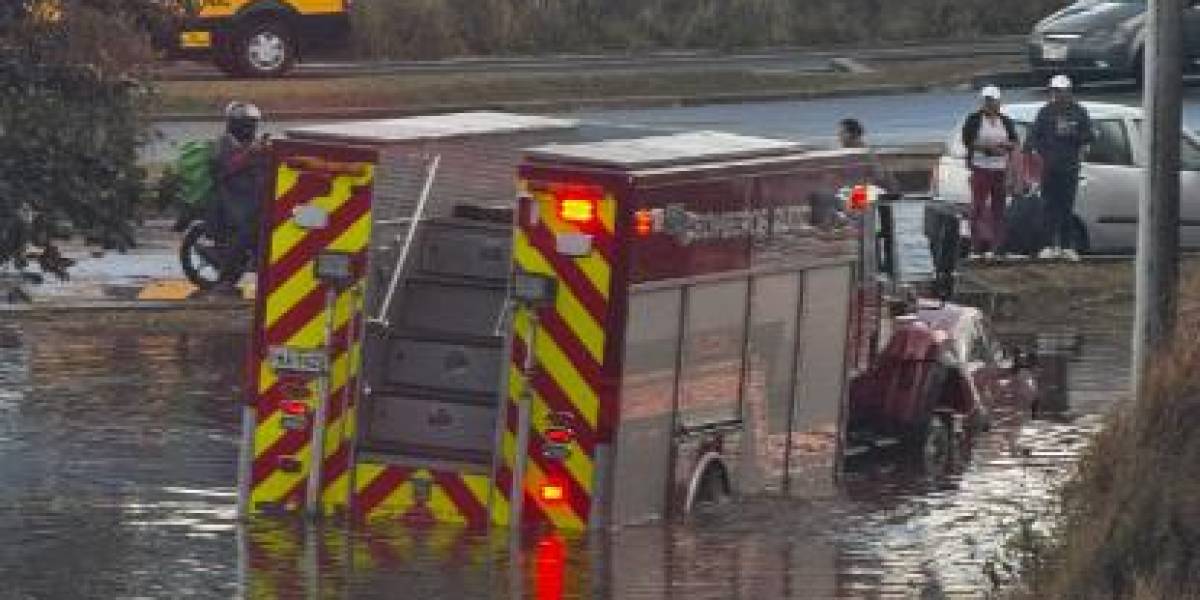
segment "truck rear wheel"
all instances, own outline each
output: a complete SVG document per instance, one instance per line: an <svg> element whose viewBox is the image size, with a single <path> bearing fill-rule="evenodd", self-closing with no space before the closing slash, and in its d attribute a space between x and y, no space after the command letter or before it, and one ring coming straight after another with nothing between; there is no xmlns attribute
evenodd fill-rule
<svg viewBox="0 0 1200 600"><path fill-rule="evenodd" d="M266 78L282 76L292 68L296 59L296 44L290 29L282 22L275 20L264 20L251 23L239 31L234 40L234 59L238 73L246 77Z"/></svg>
<svg viewBox="0 0 1200 600"><path fill-rule="evenodd" d="M731 493L729 482L724 469L718 466L709 466L705 470L699 481L693 501L689 511L700 508L712 508L726 503L730 499Z"/></svg>

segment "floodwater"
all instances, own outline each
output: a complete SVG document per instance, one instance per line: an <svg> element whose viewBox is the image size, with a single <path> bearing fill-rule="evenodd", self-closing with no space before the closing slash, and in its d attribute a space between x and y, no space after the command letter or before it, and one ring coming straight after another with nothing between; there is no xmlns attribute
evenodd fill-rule
<svg viewBox="0 0 1200 600"><path fill-rule="evenodd" d="M293 523L267 522L241 528L234 516L234 480L238 422L233 402L241 370L240 336L214 333L150 333L102 327L66 329L42 323L0 325L0 598L332 598L452 600L478 598L703 600L801 598L900 598L983 597L1003 578L1011 557L1005 543L1023 523L1044 528L1051 488L1067 474L1079 451L1125 386L1124 335L1068 334L1024 338L1039 343L1049 378L1067 393L1056 403L1067 413L1035 421L1019 408L999 410L995 426L950 471L932 474L897 465L874 463L847 474L838 495L822 501L769 498L735 502L683 524L632 528L606 539L539 538L523 540L514 556L502 533L489 538L452 528L416 529L398 526L350 533L336 528L307 530Z"/></svg>

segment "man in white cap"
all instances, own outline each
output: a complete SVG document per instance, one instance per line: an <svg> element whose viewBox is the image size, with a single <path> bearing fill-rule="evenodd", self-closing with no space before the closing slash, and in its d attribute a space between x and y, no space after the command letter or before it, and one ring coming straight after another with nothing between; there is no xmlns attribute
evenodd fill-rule
<svg viewBox="0 0 1200 600"><path fill-rule="evenodd" d="M996 86L988 85L981 90L982 108L967 117L962 130L962 140L967 152L967 166L971 173L972 208L970 216L972 256L982 253L988 259L1002 247L1005 227L1004 220L1006 205L1006 179L1010 154L1017 145L1018 137L1013 121L1001 112L1001 92Z"/></svg>
<svg viewBox="0 0 1200 600"><path fill-rule="evenodd" d="M1050 82L1051 100L1039 111L1027 140L1028 149L1039 154L1043 166L1042 183L1042 194L1046 210L1046 224L1049 244L1038 256L1042 258L1064 258L1075 261L1079 259L1076 247L1083 240L1072 240L1073 224L1073 212L1083 154L1092 140L1091 120L1087 110L1072 98L1072 82L1066 75L1055 75Z"/></svg>

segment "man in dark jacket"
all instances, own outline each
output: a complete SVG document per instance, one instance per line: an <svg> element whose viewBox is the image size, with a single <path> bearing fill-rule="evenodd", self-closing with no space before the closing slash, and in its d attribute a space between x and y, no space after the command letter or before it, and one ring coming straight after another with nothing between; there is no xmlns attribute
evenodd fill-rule
<svg viewBox="0 0 1200 600"><path fill-rule="evenodd" d="M266 144L256 136L262 113L252 103L232 102L226 109L227 126L225 133L218 142L214 158L214 170L216 182L215 201L208 219L210 225L219 236L228 242L230 251L220 268L221 279L216 291L232 292L246 268L249 255L256 248L262 203L269 167Z"/></svg>
<svg viewBox="0 0 1200 600"><path fill-rule="evenodd" d="M1079 259L1075 246L1083 241L1074 239L1073 212L1078 185L1083 154L1092 140L1091 120L1087 110L1073 99L1071 92L1072 83L1068 77L1058 74L1050 82L1052 99L1038 113L1027 141L1028 149L1039 154L1043 165L1042 193L1046 208L1046 225L1050 239L1049 246L1038 255L1042 258L1056 258Z"/></svg>

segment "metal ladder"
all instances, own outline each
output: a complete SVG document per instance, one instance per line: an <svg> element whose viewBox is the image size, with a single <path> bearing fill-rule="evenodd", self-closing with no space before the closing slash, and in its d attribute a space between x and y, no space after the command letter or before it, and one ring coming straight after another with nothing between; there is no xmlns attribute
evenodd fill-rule
<svg viewBox="0 0 1200 600"><path fill-rule="evenodd" d="M390 325L390 312L398 291L403 283L404 275L407 269L407 264L416 236L419 226L423 218L439 168L441 160L441 154L434 155L429 163L424 184L415 207L408 217L403 217L399 220L408 219L408 225L382 302L377 315L368 319L368 323L387 329ZM397 242L401 237L397 236Z"/></svg>

